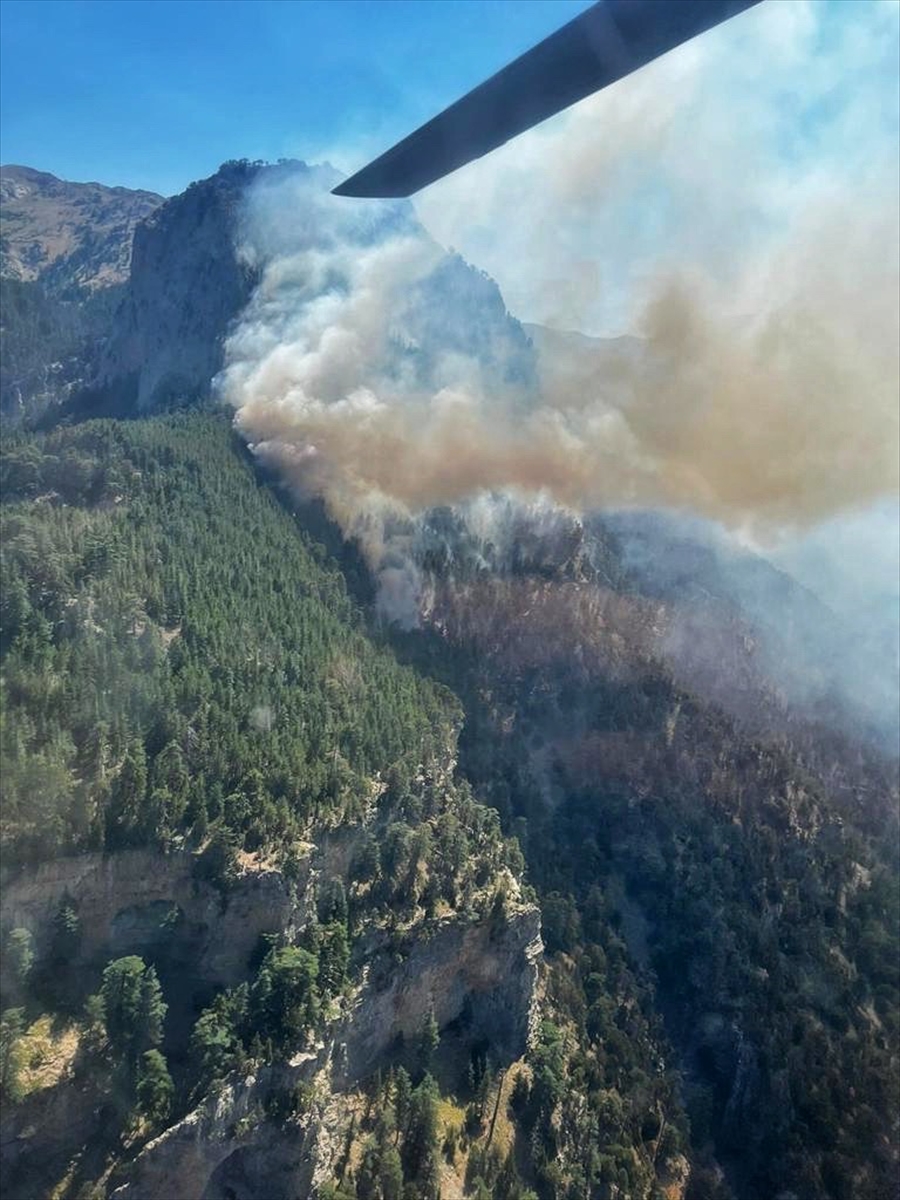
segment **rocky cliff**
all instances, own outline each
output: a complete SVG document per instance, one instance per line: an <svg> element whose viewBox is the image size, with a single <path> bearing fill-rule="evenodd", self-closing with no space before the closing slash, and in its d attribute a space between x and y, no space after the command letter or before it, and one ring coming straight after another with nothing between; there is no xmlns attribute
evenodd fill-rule
<svg viewBox="0 0 900 1200"><path fill-rule="evenodd" d="M397 1059L398 1048L413 1044L429 1011L463 1059L472 1045L489 1043L499 1065L524 1055L534 1031L538 966L542 948L537 906L517 900L518 883L506 876L510 899L503 915L485 909L433 919L415 918L399 935L365 921L353 954L354 987L335 1007L310 1046L287 1060L235 1072L142 1150L131 1167L119 1169L109 1185L122 1200L255 1200L317 1195L317 1187L333 1177L353 1108L347 1101L364 1080ZM72 973L96 974L108 959L136 953L157 962L170 1004L167 1046L176 1056L188 1030L187 1014L217 989L234 985L248 977L263 934L295 939L315 916L322 880L348 864L362 831L343 830L323 837L291 871L290 882L281 870L249 859L224 893L197 877L195 854L140 851L62 859L22 874L3 889L3 923L30 930L39 952L52 935L53 918L63 904L72 905L83 933ZM4 1178L15 1196L31 1196L54 1162L91 1136L104 1096L77 1071L7 1115L3 1131ZM278 1106L301 1089L304 1100L287 1118Z"/></svg>
<svg viewBox="0 0 900 1200"><path fill-rule="evenodd" d="M163 855L143 849L106 856L88 855L59 859L22 875L3 889L3 924L29 930L38 948L45 946L51 935L53 918L65 902L72 903L82 931L76 967L88 967L127 954L147 954L159 949L162 940L170 940L182 969L191 975L195 986L229 986L242 980L261 934L280 930L290 937L308 920L307 876L308 860L298 881L289 885L282 872L254 864L242 871L226 895L197 876L195 855L186 852Z"/></svg>
<svg viewBox="0 0 900 1200"><path fill-rule="evenodd" d="M11 165L0 168L0 278L2 282L2 313L0 320L0 413L9 422L31 419L64 402L95 377L98 345L113 329L121 291L129 276L134 228L164 200L154 193L87 183L73 183L28 167Z"/></svg>
<svg viewBox="0 0 900 1200"><path fill-rule="evenodd" d="M335 1177L337 1162L348 1131L353 1085L380 1065L385 1067L403 1034L413 1039L421 1027L423 1012L433 1011L442 1030L464 1023L466 1043L486 1039L495 1047L499 1066L524 1054L535 1018L535 989L541 946L537 909L518 905L499 929L495 923L451 920L409 934L410 955L398 966L395 955L375 941L365 947L363 976L344 1013L321 1042L288 1062L227 1083L186 1117L145 1148L112 1195L123 1200L260 1200L288 1200L300 1196L315 1196L319 1187ZM304 1107L287 1119L267 1117L277 1096L293 1093L303 1087Z"/></svg>
<svg viewBox="0 0 900 1200"><path fill-rule="evenodd" d="M120 392L120 402L146 408L174 400L195 400L208 396L212 380L222 365L222 345L229 325L249 299L255 279L254 271L238 255L239 212L247 189L261 170L249 162L224 165L213 178L192 185L182 194L166 202L136 229L131 269L123 303L98 370L98 382Z"/></svg>

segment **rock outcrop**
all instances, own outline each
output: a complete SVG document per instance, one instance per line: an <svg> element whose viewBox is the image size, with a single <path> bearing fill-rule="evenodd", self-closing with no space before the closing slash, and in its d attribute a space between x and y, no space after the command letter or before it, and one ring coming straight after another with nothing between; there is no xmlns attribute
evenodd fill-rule
<svg viewBox="0 0 900 1200"><path fill-rule="evenodd" d="M400 1039L413 1039L420 1033L424 1015L432 1012L441 1031L457 1023L468 1040L486 1040L499 1060L511 1061L524 1053L533 1027L537 964L542 951L538 908L521 904L501 919L472 921L458 917L436 921L414 931L408 939L408 956L398 963L396 952L384 946L379 954L375 946L353 1006L337 1036L343 1044L343 1078L353 1080L373 1071L386 1051Z"/></svg>
<svg viewBox="0 0 900 1200"><path fill-rule="evenodd" d="M314 1173L320 1165L321 1149L329 1144L321 1137L320 1118L324 1105L314 1102L307 1111L283 1121L265 1118L265 1105L276 1092L282 1093L315 1075L318 1059L312 1055L293 1065L264 1069L245 1078L229 1081L186 1117L147 1145L132 1165L124 1182L113 1184L112 1196L120 1200L256 1200L286 1200L309 1195Z"/></svg>
<svg viewBox="0 0 900 1200"><path fill-rule="evenodd" d="M39 948L47 942L54 916L66 900L72 903L78 916L80 932L79 960L84 965L127 954L153 952L163 938L169 938L198 981L211 986L230 986L242 978L261 934L278 931L290 935L306 922L308 912L303 878L296 887L276 870L244 870L225 895L194 875L195 856L187 852L164 855L148 850L135 850L107 856L86 855L56 860L20 876L3 890L3 924L5 928L23 927L31 932Z"/></svg>
<svg viewBox="0 0 900 1200"><path fill-rule="evenodd" d="M400 964L385 935L372 936L362 953L369 961L350 1002L315 1045L286 1062L230 1078L192 1112L145 1147L111 1194L121 1200L260 1200L294 1200L299 1196L315 1196L320 1185L333 1177L352 1110L342 1098L360 1080L385 1063L404 1038L414 1038L422 1028L423 1015L433 1011L439 1028L471 1042L489 1042L501 1065L521 1055L526 1049L536 1014L537 963L542 950L537 907L515 903L504 917L448 918L411 929L406 936L409 954ZM305 1106L286 1117L273 1114L273 1107L303 1084Z"/></svg>
<svg viewBox="0 0 900 1200"><path fill-rule="evenodd" d="M542 950L539 909L518 899L518 884L508 875L509 898L503 906L415 921L398 933L377 925L363 931L354 951L354 990L340 1000L313 1044L290 1059L229 1076L192 1111L146 1145L131 1165L117 1169L109 1193L125 1200L285 1200L316 1195L318 1186L333 1176L334 1165L345 1144L351 1109L343 1098L419 1036L426 1015L433 1013L439 1029L459 1047L489 1044L499 1066L524 1054L535 1023L538 963ZM77 966L95 972L110 958L135 952L163 959L162 977L170 999L169 1032L183 1043L193 997L244 980L263 933L299 934L315 910L318 880L343 873L359 831L343 829L324 834L288 880L280 870L248 863L224 892L197 878L193 853L144 850L62 859L18 876L3 889L3 925L29 929L39 949L48 942L54 916L66 901L75 907L82 932ZM4 1134L4 1168L10 1179L36 1178L44 1138L23 1115L44 1113L47 1129L61 1129L72 1106L81 1104L87 1117L71 1127L85 1133L96 1116L97 1098L84 1093L78 1076L33 1099Z"/></svg>
<svg viewBox="0 0 900 1200"><path fill-rule="evenodd" d="M237 240L241 199L262 168L246 162L225 164L214 177L191 185L184 193L167 201L135 231L132 265L125 299L98 371L98 383L121 391L123 401L146 409L174 399L198 399L208 395L211 381L222 366L223 342L230 324L249 299L257 276L238 255Z"/></svg>

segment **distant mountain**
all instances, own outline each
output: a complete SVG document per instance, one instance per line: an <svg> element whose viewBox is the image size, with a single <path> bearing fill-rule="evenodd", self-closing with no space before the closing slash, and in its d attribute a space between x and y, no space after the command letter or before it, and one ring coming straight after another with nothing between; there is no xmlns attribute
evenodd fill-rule
<svg viewBox="0 0 900 1200"><path fill-rule="evenodd" d="M82 290L93 291L125 282L128 276L134 227L162 203L163 197L152 192L88 183L69 182L26 166L10 165L0 167L0 273L3 279L41 283L50 294L62 298Z"/></svg>
<svg viewBox="0 0 900 1200"><path fill-rule="evenodd" d="M26 166L0 167L0 279L2 283L2 316L0 322L0 411L7 422L26 419L66 400L92 377L98 341L108 334L130 267L132 242L135 226L162 202L162 197L150 192L108 187L95 183L71 183Z"/></svg>
<svg viewBox="0 0 900 1200"><path fill-rule="evenodd" d="M523 327L533 344L539 363L539 372L544 390L551 394L570 394L596 387L597 381L601 379L610 396L614 397L616 387L633 377L635 367L645 354L643 339L630 335L608 338L592 337L576 331L560 330L536 324L525 323Z"/></svg>

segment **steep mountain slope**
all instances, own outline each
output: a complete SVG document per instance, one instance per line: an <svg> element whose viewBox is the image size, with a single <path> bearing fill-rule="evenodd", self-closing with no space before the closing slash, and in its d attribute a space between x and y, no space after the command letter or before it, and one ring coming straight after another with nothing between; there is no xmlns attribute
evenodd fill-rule
<svg viewBox="0 0 900 1200"><path fill-rule="evenodd" d="M96 369L97 342L110 333L122 288L129 277L133 231L163 200L153 193L62 181L50 174L19 166L0 167L0 282L3 309L0 315L0 414L7 423L37 417L44 409L58 405L91 379Z"/></svg>
<svg viewBox="0 0 900 1200"><path fill-rule="evenodd" d="M570 989L569 1010L582 1016L580 1049L596 1071L608 1052L609 1035L591 956L599 912L611 909L679 1055L697 1161L690 1196L891 1196L897 1171L897 1123L890 1097L898 1087L897 759L786 702L776 674L754 652L753 612L734 610L712 622L705 602L695 616L695 639L713 638L721 667L718 688L683 648L671 651L671 630L692 611L681 589L646 562L639 577L630 572L617 539L598 518L588 530L570 517L543 518L540 561L521 555L510 570L492 569L489 550L457 528L432 570L421 632L405 638L409 656L446 680L463 699L467 716L462 739L461 769L517 833L541 897L546 947ZM577 1165L580 1093L571 1098L571 1143L556 1146L565 1172ZM572 1187L592 1188L595 1177L571 1174Z"/></svg>
<svg viewBox="0 0 900 1200"><path fill-rule="evenodd" d="M4 279L41 283L50 295L68 296L81 290L93 291L127 281L131 258L131 242L136 225L162 203L163 197L153 193L92 183L72 183L29 167L10 165L0 167L0 273Z"/></svg>
<svg viewBox="0 0 900 1200"><path fill-rule="evenodd" d="M96 371L99 350L114 324L122 289L118 284L62 300L47 292L42 284L8 279L1 282L2 306L0 310L0 419L7 426L33 423L45 418L52 421L60 409L80 393Z"/></svg>
<svg viewBox="0 0 900 1200"><path fill-rule="evenodd" d="M20 437L3 455L3 924L4 1189L12 1196L71 1195L91 1186L132 1196L231 1195L255 1153L253 1195L300 1195L335 1171L351 1120L389 1069L408 1069L409 1102L435 1107L426 1069L436 1070L446 1093L466 1095L468 1062L489 1052L495 1070L521 1059L530 1036L539 949L538 911L520 890L521 855L453 773L458 707L447 691L414 674L368 635L335 569L255 476L222 420L196 419L82 425L41 439ZM163 1088L156 1102L111 1016L110 971L145 971L158 1014L140 1045ZM73 1047L62 1069L48 1077L30 1074L32 1031L50 1015ZM434 1118L422 1134L412 1123L402 1173L414 1188L437 1170ZM145 1144L171 1123L162 1143Z"/></svg>

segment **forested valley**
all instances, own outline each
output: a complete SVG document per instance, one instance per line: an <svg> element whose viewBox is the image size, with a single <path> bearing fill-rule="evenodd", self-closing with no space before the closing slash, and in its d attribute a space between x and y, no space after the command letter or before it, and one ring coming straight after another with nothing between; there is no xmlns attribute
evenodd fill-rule
<svg viewBox="0 0 900 1200"><path fill-rule="evenodd" d="M508 655L483 613L514 630L548 589L573 587L545 565L519 564L507 582L432 563L437 585L474 587L470 612L405 633L381 623L368 603L358 559L323 525L324 548L296 503L261 472L220 414L179 413L124 421L93 421L4 437L2 456L2 841L4 880L2 1073L9 1195L77 1200L158 1195L177 1176L213 1200L299 1196L300 1183L329 1200L526 1200L805 1197L889 1199L896 1171L898 976L895 765L872 746L848 753L813 730L802 746L749 737L734 720L678 686L658 662L629 672L576 668L563 656ZM197 1176L186 1176L179 1140L196 1119L221 1150ZM610 535L603 571L625 606L640 601ZM88 1116L51 1144L24 1131L37 1120L55 1130L75 1097ZM234 920L235 962L209 968L218 923ZM96 894L63 864L83 862L106 881ZM140 883L140 904L120 900Z"/></svg>

